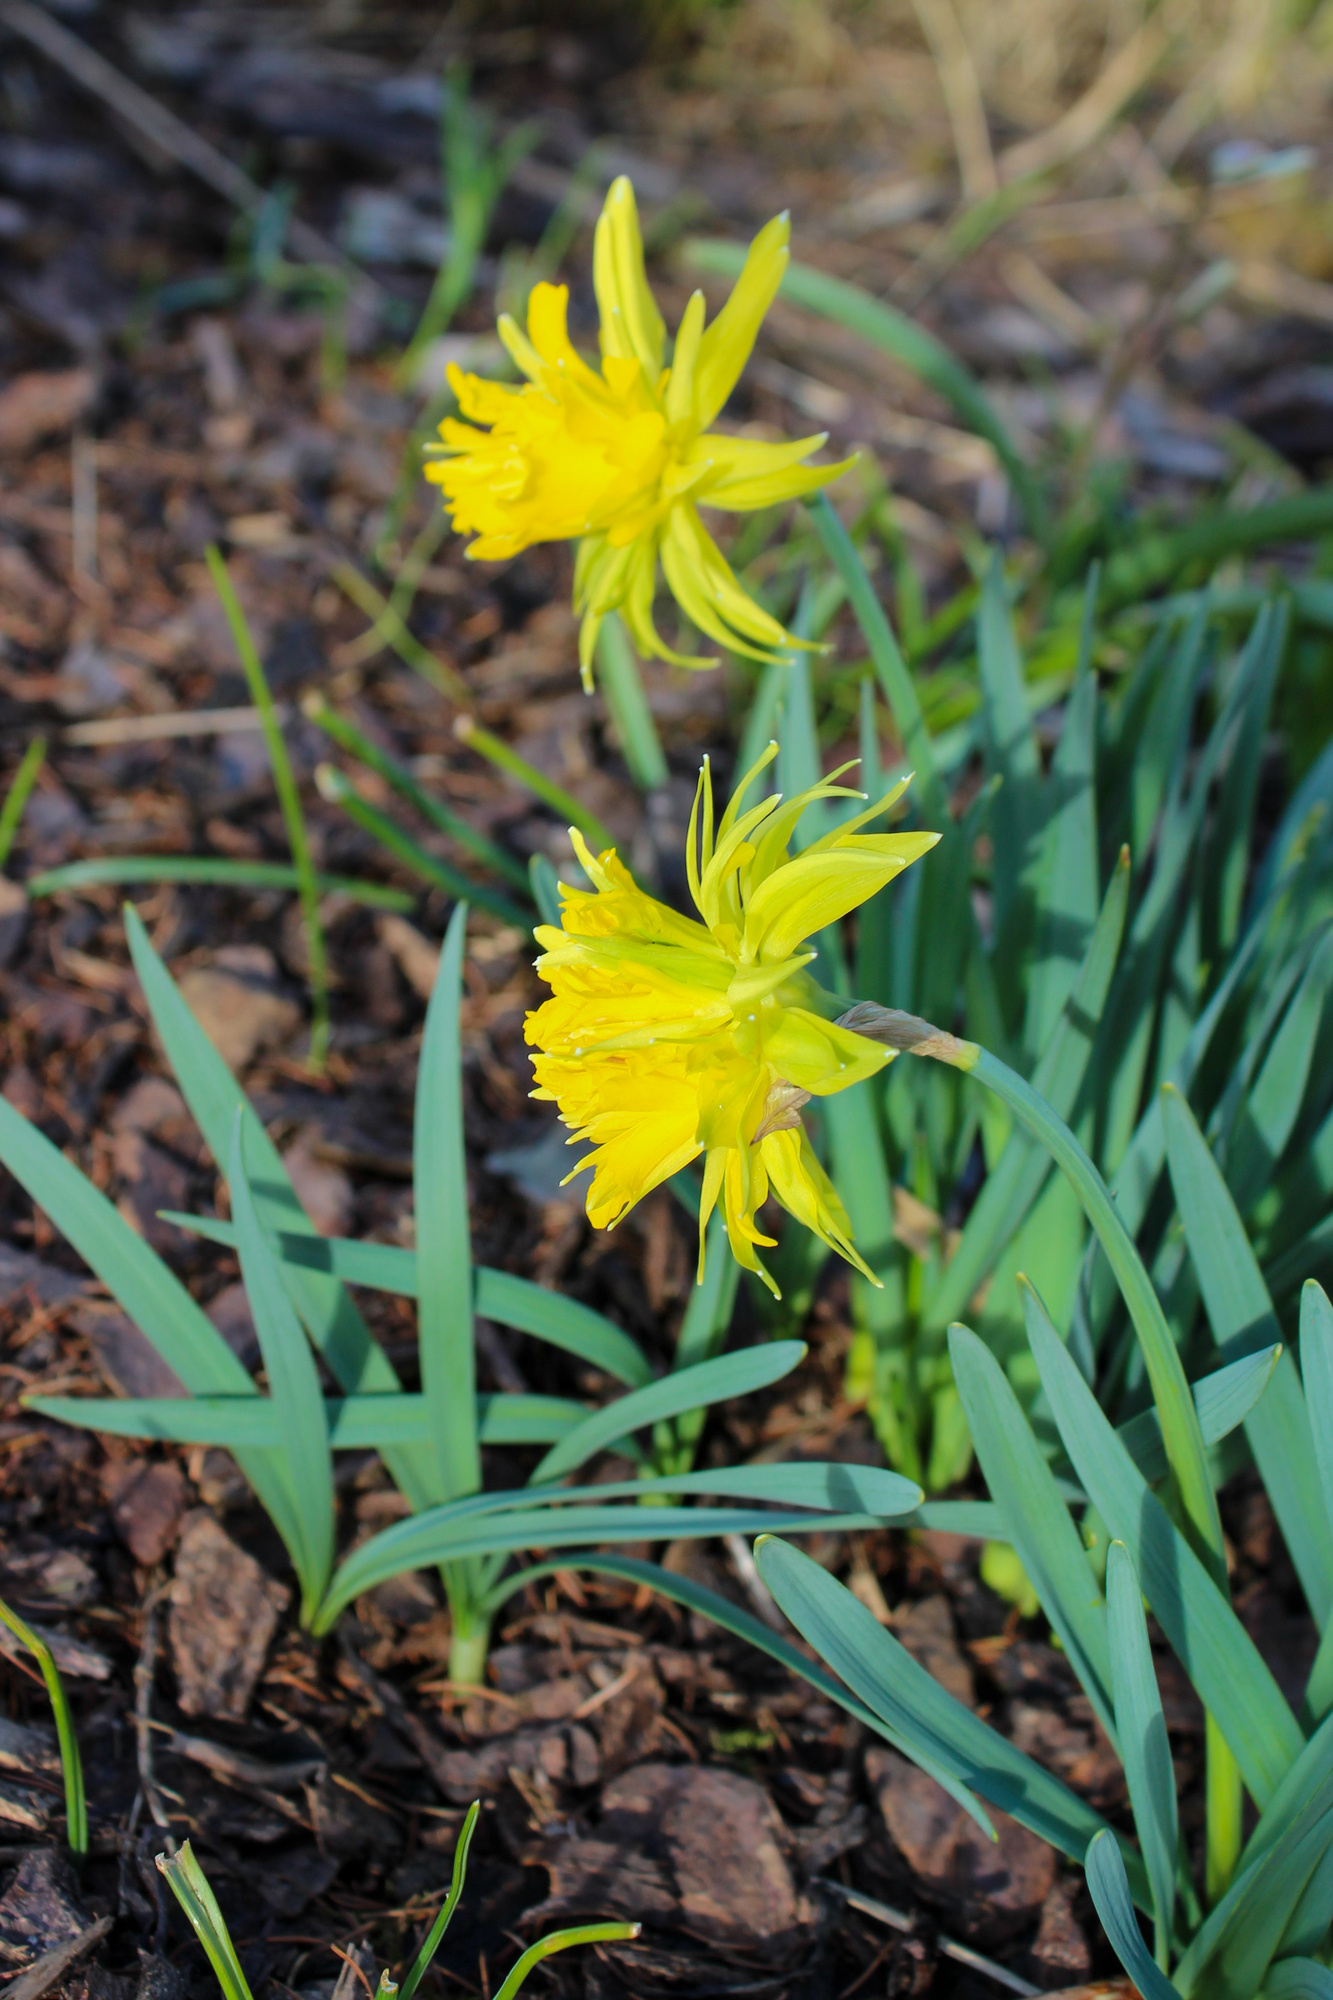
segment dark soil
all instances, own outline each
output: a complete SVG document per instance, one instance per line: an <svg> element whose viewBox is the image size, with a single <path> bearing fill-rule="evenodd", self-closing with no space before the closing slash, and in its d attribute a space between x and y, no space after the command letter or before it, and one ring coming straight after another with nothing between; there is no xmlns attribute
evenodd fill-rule
<svg viewBox="0 0 1333 2000"><path fill-rule="evenodd" d="M432 1581L412 1576L376 1591L318 1648L296 1631L281 1550L225 1453L134 1448L29 1417L23 1391L160 1393L160 1362L87 1280L48 1218L0 1176L0 1593L60 1638L87 1767L94 1849L81 1884L57 1860L61 1788L48 1737L0 1739L0 1971L21 1969L108 1915L114 1924L52 1988L79 2000L171 2000L211 1979L151 1859L189 1834L220 1897L256 1995L348 1996L386 1962L403 1970L441 1897L466 1803L485 1799L466 1898L429 1981L488 1997L541 1926L609 1914L643 1919L642 1941L553 1959L535 1980L590 1995L1001 1993L938 1951L940 1935L964 1939L1045 1990L1114 1971L1078 1875L1013 1826L989 1850L937 1790L796 1679L661 1600L570 1575L512 1602L490 1663L493 1689L462 1696L446 1684L447 1621ZM357 646L367 624L333 579L340 562L367 571L417 405L393 387L383 302L353 303L345 379L321 372L322 316L256 281L224 286L232 212L13 36L0 42L9 129L0 132L0 370L0 715L7 778L35 730L53 743L10 874L116 853L287 858L262 740L252 731L162 738L86 726L244 705L248 697L202 555L221 541L279 699L323 868L417 888L308 782L329 746L296 705L318 689L514 855L569 853L560 822L461 746L449 701L391 652ZM904 163L859 133L844 158L833 125L767 124L741 83L594 33L442 29L420 11L344 29L325 12L72 14L70 23L257 177L294 183L299 214L333 235L349 189L388 189L430 218L437 138L419 87L450 53L471 56L478 91L507 117L539 111L545 136L500 207L491 245L534 242L593 138L635 176L657 243L698 224L739 236L790 202L799 252L883 292L913 272L923 223L837 236L822 229L866 180ZM133 899L176 977L228 982L247 1085L325 1229L403 1241L424 963L448 912L437 894L393 922L347 901L329 906L335 1035L326 1074L308 1070L304 943L290 896L144 885ZM213 1210L217 1176L151 1041L112 888L0 905L5 1096L83 1167L165 1254L244 1352L236 1261L159 1221L162 1208ZM747 679L647 672L674 778L645 814L596 698L579 692L565 550L474 568L447 538L424 576L411 629L467 685L477 718L583 799L671 894L700 751L727 759ZM538 994L523 935L481 915L471 926L463 1020L476 1257L559 1287L613 1315L665 1362L693 1274L691 1234L664 1192L598 1236L543 1162L499 1163L550 1129L529 1099L521 1016ZM1119 1769L1059 1653L978 1582L975 1543L887 1534L806 1545L855 1584L936 1676L1112 1815L1125 1812ZM962 539L1006 528L1005 493L937 405L846 339L781 308L729 419L822 428L882 452L929 600L963 578ZM1286 450L1281 386L1318 348L1304 323L1234 315L1199 339L1144 340L1147 406L1107 411L1139 496L1188 502L1220 476L1210 416L1268 384L1256 425ZM713 1422L708 1453L877 1457L867 1422L841 1395L849 1328L844 1282L829 1269L797 1375ZM1036 425L1021 340L1034 338L988 253L950 276L922 309ZM1285 1684L1312 1643L1264 1500L1246 1487L1228 1501L1241 1608ZM481 1386L576 1393L597 1389L550 1348L483 1328ZM1085 299L1132 324L1134 285L1174 241L1150 220L1086 276ZM398 1498L374 1459L344 1461L344 1536L391 1519ZM1201 1719L1183 1676L1161 1657L1186 1802L1197 1818ZM0 1663L4 1715L45 1733L42 1687L18 1656ZM414 1324L400 1301L363 1301L410 1386ZM692 1544L666 1554L754 1609L725 1552ZM430 275L405 263L379 272L410 324ZM831 1882L908 1910L906 1935L848 1908ZM1056 394L1083 399L1091 367L1051 349ZM585 241L571 260L576 324L592 326ZM1092 199L1119 169L1098 153L1070 195ZM462 329L490 326L491 265ZM398 547L428 519L425 492L414 498ZM421 841L466 871L469 859L420 826ZM687 288L662 265L669 322ZM743 1296L732 1342L760 1337Z"/></svg>

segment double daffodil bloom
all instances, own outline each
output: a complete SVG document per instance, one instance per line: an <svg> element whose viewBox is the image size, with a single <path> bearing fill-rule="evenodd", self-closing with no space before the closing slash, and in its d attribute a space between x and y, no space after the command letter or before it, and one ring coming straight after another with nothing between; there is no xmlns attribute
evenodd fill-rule
<svg viewBox="0 0 1333 2000"><path fill-rule="evenodd" d="M609 191L594 237L594 283L600 316L601 371L593 369L572 346L566 327L567 287L541 283L531 292L526 335L508 314L499 319L498 333L527 383L517 388L448 370L463 419L445 420L425 476L440 486L456 531L477 536L466 552L474 558L503 560L538 542L576 538L575 609L581 616L580 663L588 687L598 627L609 611L621 609L641 653L695 668L716 665L715 658L675 653L661 641L652 618L658 559L676 601L701 633L729 649L762 659L792 641L781 624L746 595L699 517L698 505L745 512L810 493L835 478L853 461L815 468L802 462L825 442L826 433L778 445L710 431L743 368L788 263L789 219L777 216L756 237L731 297L707 328L704 296L696 290L683 315L669 368L664 365L665 327L649 287L632 185L622 175Z"/></svg>
<svg viewBox="0 0 1333 2000"><path fill-rule="evenodd" d="M714 832L710 778L705 761L691 819L686 870L698 920L679 914L639 888L612 848L594 858L575 829L570 833L593 890L563 889L562 928L540 927L537 969L553 993L526 1021L538 1098L555 1101L574 1138L595 1146L569 1177L593 1168L586 1209L595 1227L611 1227L648 1192L700 1155L704 1160L699 1276L707 1221L720 1199L733 1255L777 1291L756 1252L775 1240L762 1234L756 1217L769 1194L868 1277L874 1277L852 1246L847 1212L800 1125L800 1108L809 1098L834 1094L876 1073L895 1052L825 1018L806 968L815 956L805 940L864 903L936 842L934 833L862 834L859 829L893 804L906 784L793 857L787 849L801 815L816 800L863 796L829 779L786 801L774 795L743 811L744 794L777 752L774 744L743 779Z"/></svg>

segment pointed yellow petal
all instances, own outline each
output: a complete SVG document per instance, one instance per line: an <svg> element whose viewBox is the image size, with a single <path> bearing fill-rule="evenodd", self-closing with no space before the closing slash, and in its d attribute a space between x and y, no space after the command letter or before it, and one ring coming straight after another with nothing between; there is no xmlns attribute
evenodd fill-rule
<svg viewBox="0 0 1333 2000"><path fill-rule="evenodd" d="M703 293L696 290L689 300L678 331L666 393L666 413L669 423L682 425L691 420L694 406L695 368L704 328L706 305Z"/></svg>
<svg viewBox="0 0 1333 2000"><path fill-rule="evenodd" d="M705 430L722 409L748 358L763 319L781 283L788 262L789 218L784 214L773 219L754 240L737 283L719 315L703 336L695 372L695 422Z"/></svg>
<svg viewBox="0 0 1333 2000"><path fill-rule="evenodd" d="M765 659L788 640L784 628L744 593L690 502L684 502L672 509L662 543L662 564L669 587L686 614L706 634L732 650Z"/></svg>
<svg viewBox="0 0 1333 2000"><path fill-rule="evenodd" d="M705 489L699 495L705 504L726 511L751 511L789 501L819 490L841 476L858 463L859 454L853 454L848 458L830 465L797 468L744 481L737 480L719 489Z"/></svg>
<svg viewBox="0 0 1333 2000"><path fill-rule="evenodd" d="M638 360L650 386L655 386L662 367L665 327L646 280L642 242L632 184L623 174L612 183L597 225L594 243L594 284L601 320L601 347L603 356Z"/></svg>

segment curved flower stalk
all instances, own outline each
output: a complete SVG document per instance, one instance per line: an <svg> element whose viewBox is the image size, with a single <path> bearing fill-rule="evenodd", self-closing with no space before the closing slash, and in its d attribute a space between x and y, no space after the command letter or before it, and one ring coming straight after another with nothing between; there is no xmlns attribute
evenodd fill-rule
<svg viewBox="0 0 1333 2000"><path fill-rule="evenodd" d="M794 642L781 624L745 594L699 516L699 504L738 513L809 494L838 476L854 461L813 468L803 462L825 442L825 433L783 444L737 438L709 430L738 379L787 266L789 220L777 216L756 236L732 295L707 328L703 292L693 293L679 326L670 367L664 366L665 327L647 282L632 183L622 175L610 188L595 235L594 282L600 317L601 370L594 370L571 345L566 326L568 288L542 282L531 293L526 335L508 314L498 320L498 333L527 383L517 388L448 370L464 421L446 419L425 476L440 486L456 531L477 536L466 552L475 559L505 559L540 541L578 539L574 608L582 617L579 661L588 687L598 629L607 613L621 609L640 652L694 668L716 665L715 658L676 653L659 638L652 613L659 557L670 591L695 627L722 646L758 659Z"/></svg>
<svg viewBox="0 0 1333 2000"><path fill-rule="evenodd" d="M715 830L709 770L705 760L691 817L687 871L698 920L679 914L639 889L612 848L594 858L576 830L571 835L594 890L563 889L562 928L540 927L538 969L553 995L526 1019L539 1098L556 1101L563 1122L595 1146L568 1178L593 1167L586 1209L595 1227L613 1227L640 1198L692 1160L705 1158L699 1257L709 1216L720 1199L733 1255L777 1292L756 1251L773 1243L758 1227L758 1212L769 1195L876 1283L852 1245L846 1210L801 1127L800 1109L808 1099L841 1091L884 1068L895 1052L821 1016L821 993L805 970L816 954L805 941L862 904L937 842L935 833L862 834L859 829L892 806L908 781L793 858L787 848L805 808L817 800L865 796L836 783L842 772L786 801L773 795L742 811L744 796L778 749L774 743L744 777Z"/></svg>

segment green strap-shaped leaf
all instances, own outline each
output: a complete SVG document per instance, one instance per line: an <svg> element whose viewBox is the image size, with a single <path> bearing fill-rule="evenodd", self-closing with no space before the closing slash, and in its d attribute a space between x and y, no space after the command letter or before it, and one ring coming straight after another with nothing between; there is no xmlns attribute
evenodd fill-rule
<svg viewBox="0 0 1333 2000"><path fill-rule="evenodd" d="M613 1553L581 1552L507 1575L492 1600L492 1610L517 1591L560 1570L570 1569L617 1577L652 1590L737 1636L803 1679L826 1698L856 1718L869 1731L919 1763L990 1837L994 1829L982 1806L951 1770L931 1759L848 1692L847 1688L784 1637L727 1599L694 1580L633 1557Z"/></svg>
<svg viewBox="0 0 1333 2000"><path fill-rule="evenodd" d="M1283 1351L1278 1344L1238 1359L1191 1385L1204 1444L1217 1444L1243 1422L1268 1389ZM1150 1408L1117 1428L1117 1434L1143 1477L1152 1485L1167 1475L1168 1464L1157 1414Z"/></svg>
<svg viewBox="0 0 1333 2000"><path fill-rule="evenodd" d="M455 1849L450 1890L397 1994L397 2000L410 2000L438 1950L463 1892L468 1855L480 1809L479 1799L469 1807Z"/></svg>
<svg viewBox="0 0 1333 2000"><path fill-rule="evenodd" d="M467 1178L463 1139L459 1011L468 906L460 902L450 921L426 1018L418 1070L414 1116L414 1194L418 1293L418 1326L422 1388L431 1416L432 1439L446 1498L477 1490L482 1480L475 1422L475 1355Z"/></svg>
<svg viewBox="0 0 1333 2000"><path fill-rule="evenodd" d="M0 1161L48 1215L190 1391L256 1399L256 1385L199 1306L164 1263L85 1176L7 1101L0 1097ZM275 1456L246 1452L237 1462L269 1512L282 1511L284 1487L281 1465Z"/></svg>
<svg viewBox="0 0 1333 2000"><path fill-rule="evenodd" d="M314 1624L315 1632L327 1632L341 1610L364 1591L400 1572L433 1564L455 1565L473 1559L527 1549L587 1548L607 1543L709 1538L737 1534L867 1531L883 1524L879 1516L863 1513L768 1512L754 1508L711 1508L615 1506L589 1503L564 1510L534 1507L525 1512L492 1510L483 1517L440 1522L441 1509L413 1517L356 1548L337 1571Z"/></svg>
<svg viewBox="0 0 1333 2000"><path fill-rule="evenodd" d="M1224 1737L1258 1805L1265 1806L1302 1747L1302 1734L1266 1665L1215 1583L1144 1481L1031 1290L1025 1293L1028 1338L1060 1434L1085 1490L1113 1537L1125 1543L1159 1624Z"/></svg>
<svg viewBox="0 0 1333 2000"><path fill-rule="evenodd" d="M1085 1870L1090 1892L1106 1935L1142 2000L1181 2000L1176 1988L1156 1964L1139 1931L1123 1857L1112 1833L1106 1829L1095 1835L1086 1852Z"/></svg>
<svg viewBox="0 0 1333 2000"><path fill-rule="evenodd" d="M332 1462L319 1377L306 1335L283 1285L280 1269L257 1216L245 1163L243 1114L238 1106L233 1127L228 1174L243 1279L268 1379L271 1399L283 1423L279 1461L285 1471L295 1541L287 1544L301 1585L302 1623L308 1623L321 1597L333 1564L336 1532Z"/></svg>
<svg viewBox="0 0 1333 2000"><path fill-rule="evenodd" d="M1333 936L1330 932L1314 952L1241 1111L1225 1151L1227 1177L1238 1207L1246 1213L1271 1181L1305 1102L1311 1066L1333 979Z"/></svg>
<svg viewBox="0 0 1333 2000"><path fill-rule="evenodd" d="M1333 1972L1316 1960L1308 1957L1296 1956L1279 1960L1271 1965L1265 1978L1264 1992L1268 2000L1333 2000Z"/></svg>
<svg viewBox="0 0 1333 2000"><path fill-rule="evenodd" d="M1280 1343L1280 1330L1261 1273L1226 1183L1184 1097L1168 1085L1162 1092L1162 1117L1171 1179L1204 1304L1222 1359L1227 1362ZM1284 1353L1266 1393L1246 1418L1246 1434L1317 1624L1322 1629L1333 1609L1333 1534L1319 1500L1319 1482L1309 1416L1294 1362Z"/></svg>
<svg viewBox="0 0 1333 2000"><path fill-rule="evenodd" d="M1222 1900L1211 1911L1175 1969L1175 1985L1186 2000L1196 1993L1211 2000L1246 2000L1260 1989L1270 1961L1278 1953L1306 1890L1333 1847L1333 1807L1313 1803L1293 1818L1251 1866L1243 1868Z"/></svg>
<svg viewBox="0 0 1333 2000"><path fill-rule="evenodd" d="M554 1480L633 1431L686 1411L752 1392L783 1377L803 1359L807 1347L800 1341L777 1341L722 1356L673 1373L598 1410L549 1452L533 1474L533 1482Z"/></svg>
<svg viewBox="0 0 1333 2000"><path fill-rule="evenodd" d="M1005 1538L1014 1547L1084 1689L1113 1742L1116 1735L1105 1613L1084 1546L1006 1374L989 1350L969 1329L956 1325L950 1329L949 1348L955 1380L986 1483L1005 1523Z"/></svg>
<svg viewBox="0 0 1333 2000"><path fill-rule="evenodd" d="M987 572L977 611L978 666L986 720L988 769L1002 781L992 811L997 974L1006 993L1017 998L1019 950L1027 944L1032 925L1034 888L1041 860L1040 839L1048 802L1043 782L1040 757L1024 691L1023 671L1011 617L1003 569L996 557Z"/></svg>
<svg viewBox="0 0 1333 2000"><path fill-rule="evenodd" d="M63 1422L116 1435L248 1449L276 1449L285 1443L287 1432L282 1412L272 1397L197 1397L169 1399L101 1399L52 1396L30 1398L27 1407ZM419 1394L396 1393L374 1396L323 1399L323 1414L330 1450L379 1450L428 1443L431 1434L428 1408ZM588 1417L587 1405L568 1399L527 1394L493 1394L476 1398L479 1440L486 1445L550 1444L567 1435Z"/></svg>
<svg viewBox="0 0 1333 2000"><path fill-rule="evenodd" d="M1023 1046L1034 1064L1046 1050L1075 985L1093 933L1099 909L1097 808L1095 787L1097 680L1089 665L1078 676L1065 708L1062 730L1046 784L1045 817L1035 871L1038 929L1028 984Z"/></svg>
<svg viewBox="0 0 1333 2000"><path fill-rule="evenodd" d="M575 1355L632 1387L642 1386L652 1379L652 1370L640 1347L614 1323L587 1306L512 1273L475 1266L474 1313L529 1334ZM331 1274L339 1280L410 1297L418 1296L416 1251L380 1243L279 1232L271 1239L282 1262ZM163 1218L208 1240L229 1246L235 1243L234 1226L226 1221L163 1210Z"/></svg>
<svg viewBox="0 0 1333 2000"><path fill-rule="evenodd" d="M1136 1829L1153 1896L1157 1962L1164 1972L1169 1968L1178 1843L1176 1782L1136 1571L1124 1544L1115 1540L1108 1550L1106 1585L1107 1640L1120 1751Z"/></svg>
<svg viewBox="0 0 1333 2000"><path fill-rule="evenodd" d="M298 1234L317 1239L279 1155L234 1076L193 1015L151 943L137 914L127 905L125 923L132 961L171 1067L197 1125L219 1166L229 1157L232 1123L239 1106L244 1120L246 1153L256 1211L267 1234ZM390 1393L401 1390L401 1381L340 1281L319 1269L283 1264L284 1281L315 1345L342 1389L348 1393ZM425 1505L441 1496L431 1454L425 1446L398 1452L387 1463L394 1480L414 1505Z"/></svg>
<svg viewBox="0 0 1333 2000"><path fill-rule="evenodd" d="M226 2000L251 2000L250 1990L224 1919L203 1870L193 1853L191 1843L186 1839L177 1855L169 1857L164 1854L156 1857L156 1865L168 1882L210 1960Z"/></svg>
<svg viewBox="0 0 1333 2000"><path fill-rule="evenodd" d="M962 1237L923 1309L923 1326L940 1330L965 1309L983 1279L1029 1214L1051 1169L1050 1154L1024 1130L1012 1134L971 1209ZM1078 976L1052 1035L1046 1040L1032 1078L1032 1088L1063 1121L1071 1117L1086 1075L1097 1027L1107 1000L1124 927L1129 887L1128 858L1122 855L1107 890Z"/></svg>
<svg viewBox="0 0 1333 2000"><path fill-rule="evenodd" d="M1192 1529L1210 1561L1220 1570L1223 1563L1221 1526L1210 1471L1193 1401L1178 1352L1152 1281L1099 1173L1075 1136L1026 1082L984 1050L978 1050L969 1073L1005 1101L1025 1128L1050 1151L1074 1188L1118 1282L1136 1333L1151 1385L1173 1479Z"/></svg>
<svg viewBox="0 0 1333 2000"><path fill-rule="evenodd" d="M1104 1823L1088 1805L944 1690L841 1584L814 1562L768 1533L756 1547L756 1561L763 1577L783 1611L820 1657L864 1705L890 1727L913 1761L943 1769L1065 1853L1080 1857ZM1140 1868L1141 1896L1147 1902L1147 1885Z"/></svg>

